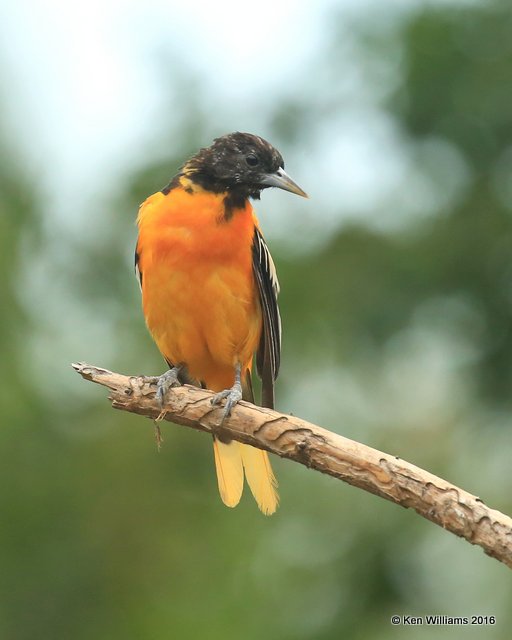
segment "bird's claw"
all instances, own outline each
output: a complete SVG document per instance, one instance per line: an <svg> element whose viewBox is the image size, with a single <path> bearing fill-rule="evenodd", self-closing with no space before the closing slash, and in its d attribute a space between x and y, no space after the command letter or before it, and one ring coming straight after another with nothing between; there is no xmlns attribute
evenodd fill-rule
<svg viewBox="0 0 512 640"><path fill-rule="evenodd" d="M178 367L174 367L155 379L157 386L156 398L159 403L161 408L163 409L165 402L168 390L173 387L180 386L179 376L180 368Z"/></svg>
<svg viewBox="0 0 512 640"><path fill-rule="evenodd" d="M240 383L236 382L232 388L220 392L214 395L210 402L214 405L220 404L221 401L225 399L226 401L221 421L221 425L224 421L231 413L232 408L242 399L242 389Z"/></svg>

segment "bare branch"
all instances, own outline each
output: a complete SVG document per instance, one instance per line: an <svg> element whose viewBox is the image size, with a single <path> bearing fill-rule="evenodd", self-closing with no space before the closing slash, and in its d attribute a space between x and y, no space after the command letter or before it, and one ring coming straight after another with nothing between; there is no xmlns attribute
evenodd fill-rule
<svg viewBox="0 0 512 640"><path fill-rule="evenodd" d="M487 554L512 568L512 519L498 511L488 508L481 499L405 461L334 433L296 417L282 414L241 401L221 429L233 439L271 452L337 478L407 508L413 508L418 514L473 544L481 546ZM126 376L82 363L71 365L84 379L109 387L112 407L157 419L161 410L155 398L156 385L155 379L141 376ZM218 433L220 410L210 404L211 392L188 386L173 388L169 395L164 420L212 433Z"/></svg>

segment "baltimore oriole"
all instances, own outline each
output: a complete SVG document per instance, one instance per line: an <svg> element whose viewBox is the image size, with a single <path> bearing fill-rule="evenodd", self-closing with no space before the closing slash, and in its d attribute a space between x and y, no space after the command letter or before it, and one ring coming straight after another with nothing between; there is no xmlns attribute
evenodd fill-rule
<svg viewBox="0 0 512 640"><path fill-rule="evenodd" d="M215 391L214 404L226 399L223 420L240 399L254 402L251 380L252 357L256 353L257 370L262 379L262 406L274 407L274 384L280 364L281 327L277 299L279 288L274 265L249 199L259 199L261 191L268 187L277 187L302 196L307 194L285 173L282 155L267 142L258 136L237 132L215 139L210 147L202 149L185 163L167 186L150 197L141 205L137 219L139 234L135 257L136 271L141 285L143 310L147 326L170 369L158 379L158 396L163 406L167 390L175 384L190 383ZM242 494L244 475L261 511L269 515L275 511L278 503L277 484L266 452L234 441L222 441L214 435L214 456L221 499L227 506L236 507Z"/></svg>

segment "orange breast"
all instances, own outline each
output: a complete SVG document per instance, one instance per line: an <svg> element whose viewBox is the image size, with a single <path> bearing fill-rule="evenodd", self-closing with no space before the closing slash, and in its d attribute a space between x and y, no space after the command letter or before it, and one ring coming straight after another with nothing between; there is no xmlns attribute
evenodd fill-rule
<svg viewBox="0 0 512 640"><path fill-rule="evenodd" d="M192 194L179 187L165 195L161 193L153 194L142 206L138 217L139 235L137 248L142 279L143 308L147 325L160 351L173 364L186 364L191 375L215 391L230 387L234 381L234 365L239 362L243 368L249 368L260 338L262 322L260 305L252 270L252 243L256 219L249 203L242 209L235 210L229 220L224 219L223 194L213 194L200 190Z"/></svg>

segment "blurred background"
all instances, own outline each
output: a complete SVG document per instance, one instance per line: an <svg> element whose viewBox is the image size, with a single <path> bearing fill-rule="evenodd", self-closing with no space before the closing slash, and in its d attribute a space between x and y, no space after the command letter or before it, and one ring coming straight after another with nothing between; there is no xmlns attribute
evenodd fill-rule
<svg viewBox="0 0 512 640"><path fill-rule="evenodd" d="M3 7L0 25L0 370L0 636L1 640L173 638L320 639L510 637L512 585L508 568L413 513L290 462L273 459L283 503L275 517L263 518L247 491L239 508L228 511L218 498L210 440L198 432L165 424L163 451L157 453L151 421L110 409L105 390L83 382L69 367L77 359L130 374L164 372L163 363L145 329L132 265L138 203L166 184L186 157L218 135L238 129L263 135L283 152L288 173L311 195L308 201L269 189L256 206L281 279L284 334L283 364L277 390L278 408L410 461L480 496L490 506L511 514L512 400L512 10L509 2L322 0L314 3L270 2L88 1L19 0ZM398 629L389 623L392 614L496 615L495 627Z"/></svg>

